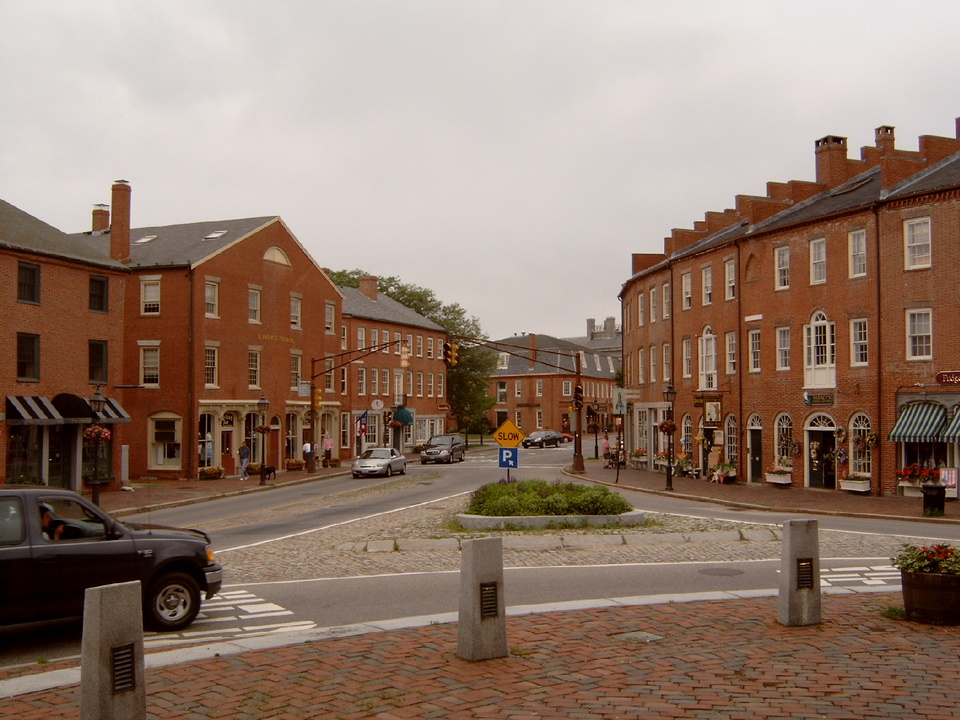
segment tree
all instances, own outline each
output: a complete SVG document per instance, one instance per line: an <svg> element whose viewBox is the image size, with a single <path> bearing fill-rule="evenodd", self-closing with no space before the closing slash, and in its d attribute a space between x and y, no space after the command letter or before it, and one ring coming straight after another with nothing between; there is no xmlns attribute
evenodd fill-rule
<svg viewBox="0 0 960 720"><path fill-rule="evenodd" d="M452 415L457 421L460 428L478 431L486 429L486 413L495 403L495 398L488 396L489 377L493 374L496 364L496 355L485 347L465 341L458 340L458 364L447 371L447 391ZM468 316L464 308L458 303L446 304L437 298L433 291L419 286L403 283L397 276L378 277L379 291L441 326L452 335L483 340L487 339L476 316ZM360 269L331 271L330 278L337 286L359 288L359 279L370 274Z"/></svg>

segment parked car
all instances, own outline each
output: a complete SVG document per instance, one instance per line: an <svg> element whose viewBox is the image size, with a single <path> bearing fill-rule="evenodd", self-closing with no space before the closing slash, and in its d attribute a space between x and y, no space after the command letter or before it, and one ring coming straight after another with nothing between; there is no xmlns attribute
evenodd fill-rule
<svg viewBox="0 0 960 720"><path fill-rule="evenodd" d="M451 463L455 460L460 462L464 461L466 444L462 436L456 434L440 435L431 437L421 452L420 458L422 465L431 462L440 462Z"/></svg>
<svg viewBox="0 0 960 720"><path fill-rule="evenodd" d="M573 442L574 441L574 437L571 433L563 432L561 434L563 443Z"/></svg>
<svg viewBox="0 0 960 720"><path fill-rule="evenodd" d="M536 447L544 448L552 446L557 448L564 442L563 437L559 432L548 430L536 430L522 440L523 448Z"/></svg>
<svg viewBox="0 0 960 720"><path fill-rule="evenodd" d="M208 600L221 589L222 568L215 560L209 537L202 531L120 522L72 491L41 486L19 485L0 485L0 606L0 625L78 616L82 615L86 588L138 580L142 587L144 625L155 630L176 631L187 627L198 614L202 592Z"/></svg>
<svg viewBox="0 0 960 720"><path fill-rule="evenodd" d="M360 456L353 462L352 469L353 477L358 478L362 476L381 475L389 477L395 472L405 474L407 459L395 448L370 448L362 452Z"/></svg>

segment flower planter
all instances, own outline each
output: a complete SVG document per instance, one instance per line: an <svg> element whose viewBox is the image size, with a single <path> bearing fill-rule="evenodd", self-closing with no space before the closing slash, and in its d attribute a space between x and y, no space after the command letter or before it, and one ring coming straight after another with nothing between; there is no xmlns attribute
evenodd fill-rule
<svg viewBox="0 0 960 720"><path fill-rule="evenodd" d="M871 489L870 480L869 478L855 479L846 479L840 478L840 489L855 492L869 492Z"/></svg>
<svg viewBox="0 0 960 720"><path fill-rule="evenodd" d="M201 468L198 474L200 480L206 480L219 479L224 477L224 473L223 469L218 467L219 468Z"/></svg>
<svg viewBox="0 0 960 720"><path fill-rule="evenodd" d="M766 482L777 485L784 486L792 484L792 473L778 473L768 472L765 474Z"/></svg>
<svg viewBox="0 0 960 720"><path fill-rule="evenodd" d="M898 481L898 486L901 490L901 494L906 497L922 497L922 492L918 483L906 481Z"/></svg>
<svg viewBox="0 0 960 720"><path fill-rule="evenodd" d="M960 625L960 575L917 572L901 570L902 590L907 619L916 622L939 625Z"/></svg>

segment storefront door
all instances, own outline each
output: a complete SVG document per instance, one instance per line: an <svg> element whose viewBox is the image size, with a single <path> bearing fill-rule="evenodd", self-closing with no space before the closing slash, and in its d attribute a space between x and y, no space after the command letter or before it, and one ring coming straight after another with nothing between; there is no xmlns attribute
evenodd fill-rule
<svg viewBox="0 0 960 720"><path fill-rule="evenodd" d="M47 425L46 429L48 440L48 466L47 481L50 486L71 489L72 465L71 438L76 436L75 426L59 425Z"/></svg>
<svg viewBox="0 0 960 720"><path fill-rule="evenodd" d="M810 430L808 434L808 456L809 486L815 488L836 488L836 465L834 456L835 446L835 435L833 430L826 431Z"/></svg>

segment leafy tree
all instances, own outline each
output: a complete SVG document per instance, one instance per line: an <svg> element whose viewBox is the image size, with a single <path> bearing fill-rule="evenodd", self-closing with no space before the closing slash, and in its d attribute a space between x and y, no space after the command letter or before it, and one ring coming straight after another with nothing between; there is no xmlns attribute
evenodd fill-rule
<svg viewBox="0 0 960 720"><path fill-rule="evenodd" d="M458 364L448 370L447 392L452 414L461 429L480 431L487 429L487 412L495 403L495 398L488 396L489 379L495 370L496 354L481 345L458 341ZM395 276L378 277L379 291L441 326L450 334L483 340L487 339L478 319L469 315L459 303L445 304L429 289L403 282ZM359 288L359 278L370 274L360 269L331 271L330 278L337 286Z"/></svg>

